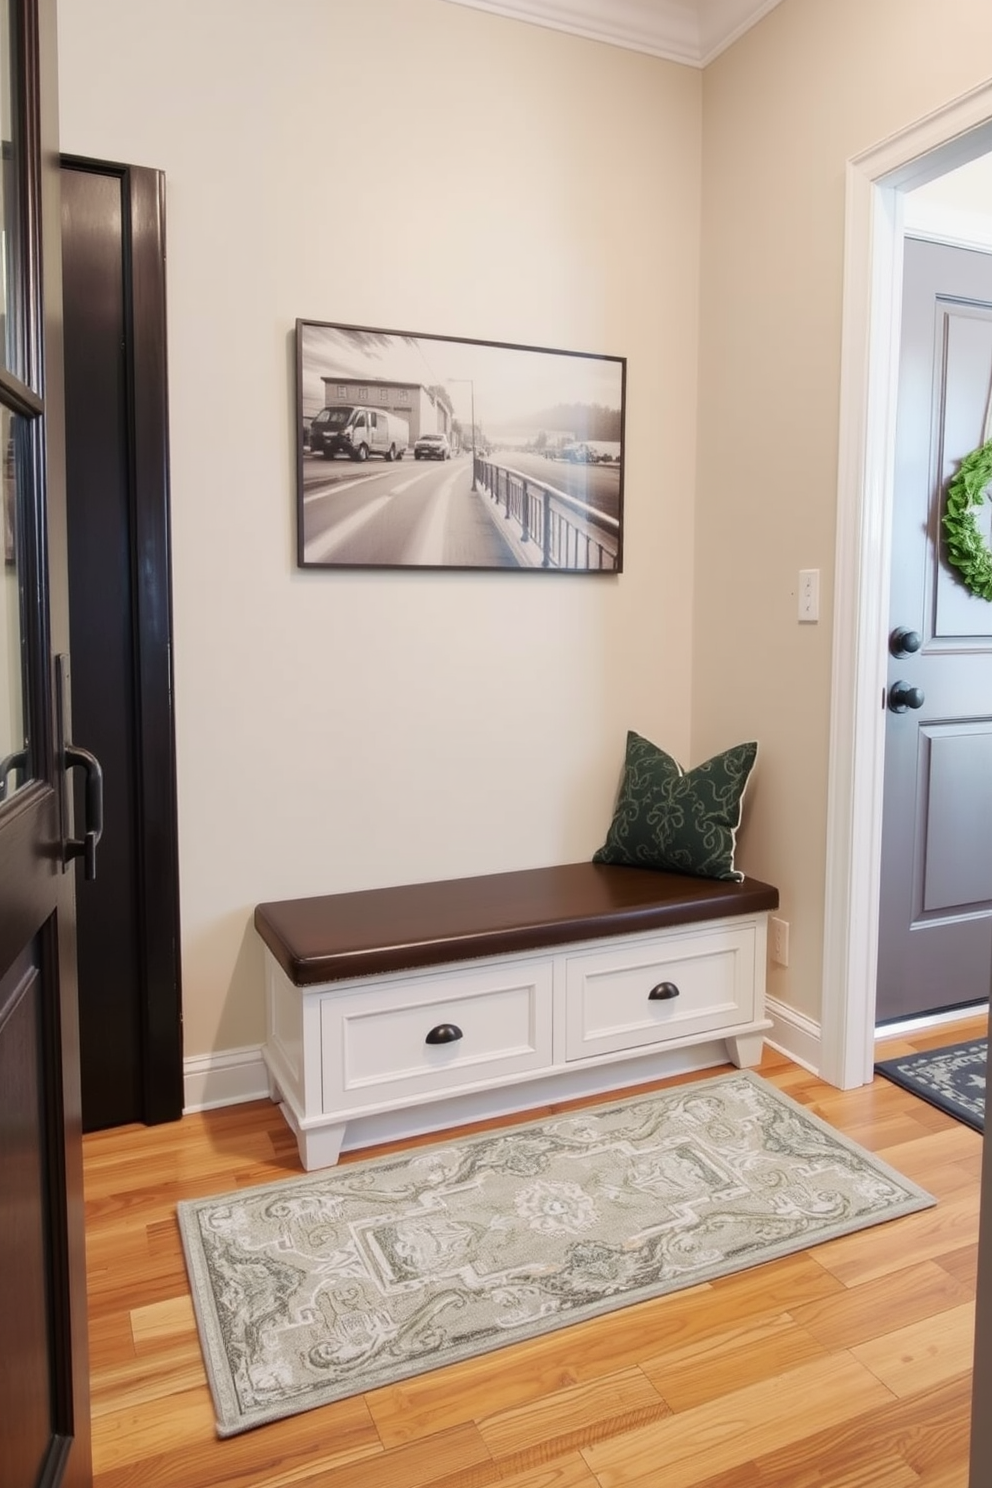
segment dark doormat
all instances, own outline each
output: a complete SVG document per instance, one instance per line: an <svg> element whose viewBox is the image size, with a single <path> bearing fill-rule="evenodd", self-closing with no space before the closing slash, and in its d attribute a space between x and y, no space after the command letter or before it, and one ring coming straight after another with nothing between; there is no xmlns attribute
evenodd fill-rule
<svg viewBox="0 0 992 1488"><path fill-rule="evenodd" d="M876 1072L980 1132L984 1132L987 1052L987 1038L981 1038L876 1063L874 1067Z"/></svg>

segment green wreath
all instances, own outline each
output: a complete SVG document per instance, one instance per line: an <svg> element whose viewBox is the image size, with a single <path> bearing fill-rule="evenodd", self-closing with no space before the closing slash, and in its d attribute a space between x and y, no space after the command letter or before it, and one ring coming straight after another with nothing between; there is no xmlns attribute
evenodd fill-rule
<svg viewBox="0 0 992 1488"><path fill-rule="evenodd" d="M959 571L971 593L992 602L992 550L978 527L975 512L983 506L986 490L992 480L992 437L987 442L964 457L958 471L948 486L945 513L942 520L945 536L947 560Z"/></svg>

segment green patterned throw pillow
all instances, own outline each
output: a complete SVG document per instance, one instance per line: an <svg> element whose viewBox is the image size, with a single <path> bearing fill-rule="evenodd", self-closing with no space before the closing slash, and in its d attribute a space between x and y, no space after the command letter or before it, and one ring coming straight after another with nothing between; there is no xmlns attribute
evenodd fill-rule
<svg viewBox="0 0 992 1488"><path fill-rule="evenodd" d="M605 844L594 855L593 862L652 869L740 882L744 875L734 869L734 850L744 791L757 754L757 743L746 742L717 755L686 773L672 757L632 730L627 736L625 764L615 811Z"/></svg>

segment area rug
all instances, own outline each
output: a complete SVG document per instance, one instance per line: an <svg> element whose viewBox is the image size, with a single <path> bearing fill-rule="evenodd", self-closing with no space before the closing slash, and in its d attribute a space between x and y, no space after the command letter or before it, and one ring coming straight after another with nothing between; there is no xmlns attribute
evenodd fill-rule
<svg viewBox="0 0 992 1488"><path fill-rule="evenodd" d="M984 1132L985 1116L985 1093L987 1058L987 1038L981 1038L876 1063L875 1070L883 1076L980 1132Z"/></svg>
<svg viewBox="0 0 992 1488"><path fill-rule="evenodd" d="M201 1340L221 1437L751 1266L934 1204L932 1197L747 1070L640 1096L324 1170L304 1177L181 1204L178 1213Z"/></svg>

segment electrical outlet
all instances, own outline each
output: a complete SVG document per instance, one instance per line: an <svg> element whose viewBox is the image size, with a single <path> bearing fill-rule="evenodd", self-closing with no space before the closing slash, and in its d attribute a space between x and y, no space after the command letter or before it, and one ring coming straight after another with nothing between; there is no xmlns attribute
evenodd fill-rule
<svg viewBox="0 0 992 1488"><path fill-rule="evenodd" d="M769 920L769 925L772 961L780 966L785 967L789 966L789 923L780 918L772 916Z"/></svg>

